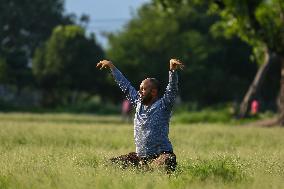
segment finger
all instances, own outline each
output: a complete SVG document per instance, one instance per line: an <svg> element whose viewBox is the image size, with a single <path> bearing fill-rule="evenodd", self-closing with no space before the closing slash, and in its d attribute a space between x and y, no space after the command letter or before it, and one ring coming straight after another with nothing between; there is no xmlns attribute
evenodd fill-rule
<svg viewBox="0 0 284 189"><path fill-rule="evenodd" d="M178 59L172 59L173 61L173 63L180 64L182 64L182 61Z"/></svg>
<svg viewBox="0 0 284 189"><path fill-rule="evenodd" d="M178 62L174 62L175 65L182 65L184 63Z"/></svg>
<svg viewBox="0 0 284 189"><path fill-rule="evenodd" d="M174 63L175 62L178 60L174 59L170 59L170 62Z"/></svg>
<svg viewBox="0 0 284 189"><path fill-rule="evenodd" d="M99 69L102 70L104 66L102 62L101 64L100 62Z"/></svg>
<svg viewBox="0 0 284 189"><path fill-rule="evenodd" d="M178 63L179 65L183 65L183 62L179 60Z"/></svg>
<svg viewBox="0 0 284 189"><path fill-rule="evenodd" d="M96 68L97 66L97 68L101 66L102 63L98 62L100 63L97 63Z"/></svg>
<svg viewBox="0 0 284 189"><path fill-rule="evenodd" d="M104 69L108 67L106 65L102 65L101 69Z"/></svg>

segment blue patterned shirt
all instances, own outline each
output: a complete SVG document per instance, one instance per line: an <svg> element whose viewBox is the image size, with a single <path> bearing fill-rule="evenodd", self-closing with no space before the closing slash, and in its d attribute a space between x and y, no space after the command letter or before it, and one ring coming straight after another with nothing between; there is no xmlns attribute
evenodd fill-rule
<svg viewBox="0 0 284 189"><path fill-rule="evenodd" d="M144 157L160 153L164 151L173 151L172 145L168 137L169 131L169 123L171 115L173 105L177 94L178 88L178 78L177 71L169 71L169 82L166 89L165 93L162 98L159 99L149 106L143 105L140 97L138 92L123 75L115 66L112 70L112 74L116 82L124 93L125 93L127 98L131 103L136 110L134 121L134 135L136 147L136 152L139 157Z"/></svg>

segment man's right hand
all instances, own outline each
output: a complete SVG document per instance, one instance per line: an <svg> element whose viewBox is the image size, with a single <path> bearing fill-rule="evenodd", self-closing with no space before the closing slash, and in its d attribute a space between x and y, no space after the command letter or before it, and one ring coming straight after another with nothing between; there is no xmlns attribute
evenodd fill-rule
<svg viewBox="0 0 284 189"><path fill-rule="evenodd" d="M104 60L100 61L99 64L98 62L96 67L100 69L100 70L104 68L110 68L110 69L114 68L114 66L112 62L107 60Z"/></svg>

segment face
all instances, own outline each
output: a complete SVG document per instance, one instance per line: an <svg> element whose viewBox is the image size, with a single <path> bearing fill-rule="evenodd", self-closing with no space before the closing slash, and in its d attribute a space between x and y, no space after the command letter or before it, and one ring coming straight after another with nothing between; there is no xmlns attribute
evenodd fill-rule
<svg viewBox="0 0 284 189"><path fill-rule="evenodd" d="M152 98L153 98L152 91L151 81L149 79L145 79L145 81L144 79L140 85L140 88L139 93L143 104L149 104L147 103L151 102Z"/></svg>

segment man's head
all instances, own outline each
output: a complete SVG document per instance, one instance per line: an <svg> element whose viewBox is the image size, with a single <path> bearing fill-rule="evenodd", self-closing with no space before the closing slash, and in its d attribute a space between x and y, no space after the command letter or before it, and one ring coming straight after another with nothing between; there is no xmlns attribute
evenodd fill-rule
<svg viewBox="0 0 284 189"><path fill-rule="evenodd" d="M159 81L157 79L153 78L147 78L141 82L140 87L139 93L143 104L148 105L152 104L158 97L159 93Z"/></svg>

